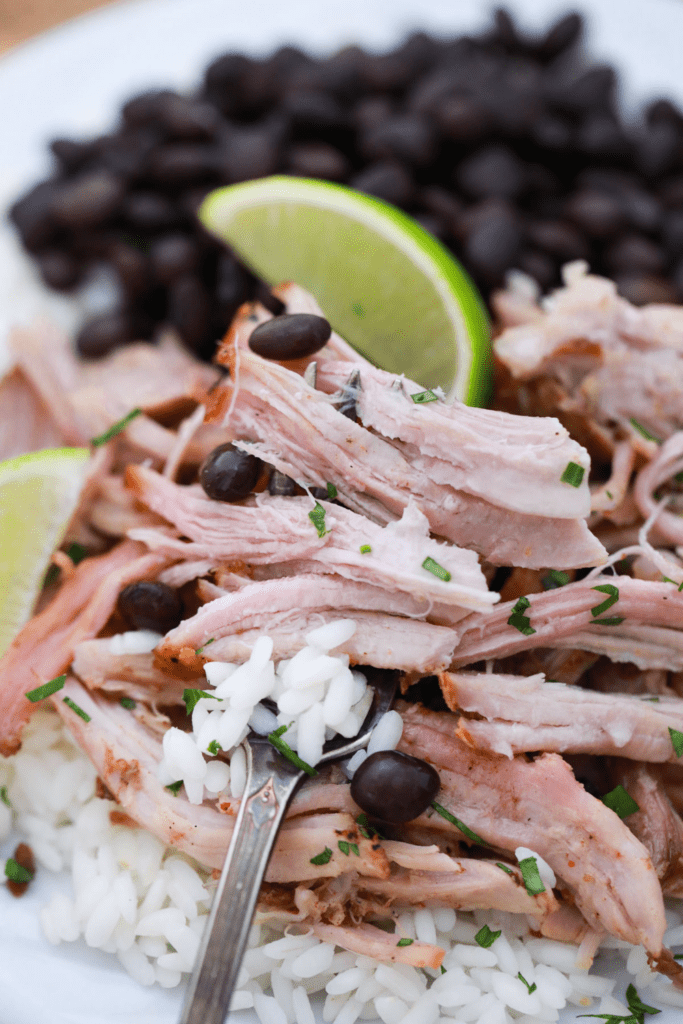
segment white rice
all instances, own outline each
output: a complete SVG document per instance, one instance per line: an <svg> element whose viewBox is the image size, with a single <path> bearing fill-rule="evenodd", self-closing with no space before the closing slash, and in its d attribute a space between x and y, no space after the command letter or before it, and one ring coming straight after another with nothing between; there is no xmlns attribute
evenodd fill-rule
<svg viewBox="0 0 683 1024"><path fill-rule="evenodd" d="M615 980L576 969L577 947L531 935L525 918L494 911L467 913L445 908L404 909L392 921L399 933L444 948L443 971L384 963L336 948L296 926L254 925L231 1008L254 1010L262 1024L313 1024L315 1005L326 1022L353 1024L358 1020L378 1020L388 1024L552 1024L567 1005L594 1012L628 1015L627 1007L615 994ZM177 986L192 970L215 884L207 871L140 829L111 824L110 813L117 805L95 797L95 770L82 752L74 745L55 714L40 709L26 730L22 750L12 758L0 760L0 785L5 786L12 810L0 801L0 840L12 835L30 842L41 869L71 869L71 886L54 895L39 917L49 943L76 942L111 953L140 985ZM604 947L619 950L640 994L651 1004L683 1008L683 995L666 979L649 971L644 952L616 939L605 939ZM203 786L220 784L225 777L211 781L211 773L230 771L229 785L244 786L244 755L235 751L230 767L218 761L205 762L196 745L190 755L195 775L206 764ZM683 920L676 909L668 909L667 946L683 946ZM473 938L485 924L502 935L484 949ZM172 759L185 760L186 747L175 739L168 741ZM520 847L517 857L536 856L542 877L547 877L541 857ZM396 728L389 719L384 727L389 743Z"/></svg>

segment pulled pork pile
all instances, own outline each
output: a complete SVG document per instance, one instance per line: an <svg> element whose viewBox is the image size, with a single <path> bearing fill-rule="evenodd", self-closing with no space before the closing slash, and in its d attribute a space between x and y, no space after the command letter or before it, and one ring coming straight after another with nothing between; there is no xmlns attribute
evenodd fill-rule
<svg viewBox="0 0 683 1024"><path fill-rule="evenodd" d="M646 948L651 964L680 982L683 970L664 946L664 894L683 895L683 591L680 473L683 469L683 309L629 306L607 282L573 267L565 288L541 305L509 291L496 299L505 328L496 340L502 409L475 409L438 400L412 401L422 387L369 365L334 334L315 357L285 364L263 359L248 347L250 333L272 315L258 304L242 307L211 368L200 364L171 338L122 350L95 365L76 362L66 341L44 327L15 336L15 366L0 387L1 457L48 445L85 443L135 407L143 412L93 455L91 474L64 546L55 556L61 580L46 587L35 614L0 662L0 750L13 753L33 708L25 692L65 671L69 676L55 707L128 817L212 869L222 866L238 804L225 795L197 806L163 786L157 776L165 730L184 721L183 688L203 684L206 661L244 662L264 631L273 638L275 659L292 657L313 627L346 615L358 623L354 635L338 649L356 663L403 673L401 750L431 763L441 775L440 805L403 826L382 826L383 839L360 824L347 779L338 768L328 768L297 793L277 843L260 899L261 914L309 924L314 933L351 950L412 964L438 966L443 951L419 941L403 947L374 923L406 904L498 909L526 914L541 935L580 943L580 961L588 965L605 932ZM149 654L113 654L108 637L125 629L116 605L122 587L139 580L161 580L180 592L185 614ZM212 500L196 480L205 456L228 441L265 464L253 494L235 503ZM532 890L514 856L520 846L537 852L556 873L554 889ZM318 311L313 300L293 284L275 290L289 313ZM625 817L601 798L623 790L633 799ZM283 474L301 485L286 494L268 483ZM89 552L77 566L65 554L76 540ZM337 850L339 837L359 848L352 864ZM324 864L310 860L326 846L334 853ZM86 715L81 718L61 699L65 693ZM312 488L326 488L330 497L311 498Z"/></svg>

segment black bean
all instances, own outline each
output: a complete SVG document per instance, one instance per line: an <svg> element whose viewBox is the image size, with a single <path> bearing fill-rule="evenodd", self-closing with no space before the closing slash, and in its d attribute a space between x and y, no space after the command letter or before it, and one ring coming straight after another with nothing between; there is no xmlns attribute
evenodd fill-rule
<svg viewBox="0 0 683 1024"><path fill-rule="evenodd" d="M265 282L259 281L256 284L254 295L255 300L260 303L275 316L279 317L285 312L286 306L280 299L273 294L269 286Z"/></svg>
<svg viewBox="0 0 683 1024"><path fill-rule="evenodd" d="M58 194L58 186L51 180L39 184L19 199L10 209L10 217L17 228L24 244L31 252L50 244L56 233L56 225L53 215L53 206Z"/></svg>
<svg viewBox="0 0 683 1024"><path fill-rule="evenodd" d="M592 157L608 158L617 160L626 154L628 145L625 135L614 116L608 113L599 112L588 116L580 127L575 138L576 146L583 152Z"/></svg>
<svg viewBox="0 0 683 1024"><path fill-rule="evenodd" d="M664 180L661 185L658 191L658 198L662 205L669 209L677 209L683 206L683 175L674 175Z"/></svg>
<svg viewBox="0 0 683 1024"><path fill-rule="evenodd" d="M118 178L131 181L144 177L147 171L151 155L162 140L162 134L156 126L134 126L123 130L116 134L98 139L95 144L95 163Z"/></svg>
<svg viewBox="0 0 683 1024"><path fill-rule="evenodd" d="M577 42L582 32L583 22L582 16L574 12L566 15L555 23L535 47L534 52L538 59L544 62L552 61L558 56Z"/></svg>
<svg viewBox="0 0 683 1024"><path fill-rule="evenodd" d="M254 330L249 339L249 347L264 358L280 360L290 360L308 357L321 349L331 337L331 326L325 318L312 314L285 314L261 324Z"/></svg>
<svg viewBox="0 0 683 1024"><path fill-rule="evenodd" d="M111 247L108 252L109 257L125 291L131 297L137 295L144 291L149 285L149 265L147 257L139 248L122 241L117 241Z"/></svg>
<svg viewBox="0 0 683 1024"><path fill-rule="evenodd" d="M462 95L453 95L448 97L439 105L435 112L436 119L444 135L448 138L460 143L476 142L491 132L494 122L492 112L474 96Z"/></svg>
<svg viewBox="0 0 683 1024"><path fill-rule="evenodd" d="M296 494L297 490L297 484L292 478L282 473L277 470L273 470L268 485L268 490L271 495L278 496L292 496ZM328 497L327 492L325 492L325 497Z"/></svg>
<svg viewBox="0 0 683 1024"><path fill-rule="evenodd" d="M243 500L252 492L260 476L263 464L261 460L227 443L219 446L208 455L200 469L199 481L206 494L214 500L226 502L235 502Z"/></svg>
<svg viewBox="0 0 683 1024"><path fill-rule="evenodd" d="M47 286L60 290L69 290L79 283L82 278L82 268L76 260L66 252L59 250L43 251L38 257L38 265L41 276Z"/></svg>
<svg viewBox="0 0 683 1024"><path fill-rule="evenodd" d="M673 210L668 212L664 220L663 229L663 241L669 255L673 258L683 255L683 210Z"/></svg>
<svg viewBox="0 0 683 1024"><path fill-rule="evenodd" d="M91 143L59 138L54 140L50 144L50 148L59 163L64 170L71 172L78 170L93 156L95 146Z"/></svg>
<svg viewBox="0 0 683 1024"><path fill-rule="evenodd" d="M458 236L463 209L463 205L456 195L437 185L424 188L419 195L419 202L431 214L435 216L453 236Z"/></svg>
<svg viewBox="0 0 683 1024"><path fill-rule="evenodd" d="M239 87L241 80L245 77L252 65L252 60L241 54L229 53L219 57L210 64L204 73L204 88L207 95L224 113L231 113L237 104L239 95Z"/></svg>
<svg viewBox="0 0 683 1024"><path fill-rule="evenodd" d="M221 122L220 116L212 104L199 100L173 94L164 105L160 114L160 122L171 138L181 140L209 140L214 137Z"/></svg>
<svg viewBox="0 0 683 1024"><path fill-rule="evenodd" d="M413 820L425 811L435 799L440 789L440 776L433 766L422 760L395 750L377 752L368 756L356 770L351 783L351 797L361 809L374 818L393 823L401 823Z"/></svg>
<svg viewBox="0 0 683 1024"><path fill-rule="evenodd" d="M177 95L170 90L150 90L134 97L123 105L121 113L124 122L129 125L152 125L158 122L162 117L168 101Z"/></svg>
<svg viewBox="0 0 683 1024"><path fill-rule="evenodd" d="M666 173L674 168L683 150L683 134L679 126L669 121L661 121L653 124L644 130L636 148L636 162L639 169L646 178L652 178Z"/></svg>
<svg viewBox="0 0 683 1024"><path fill-rule="evenodd" d="M480 212L474 219L474 224L465 242L463 250L467 263L490 284L500 283L506 269L514 265L523 241L523 232L514 211L504 204L495 203Z"/></svg>
<svg viewBox="0 0 683 1024"><path fill-rule="evenodd" d="M533 139L538 145L547 150L560 152L569 148L573 135L572 127L565 119L558 115L549 113L540 115L531 127L531 134Z"/></svg>
<svg viewBox="0 0 683 1024"><path fill-rule="evenodd" d="M404 166L396 161L386 160L372 164L351 178L350 185L359 191L364 192L399 206L408 205L413 195L415 187L413 179Z"/></svg>
<svg viewBox="0 0 683 1024"><path fill-rule="evenodd" d="M417 166L422 166L434 159L436 148L435 136L431 126L425 117L417 113L396 115L360 133L358 144L361 154L370 160L395 159Z"/></svg>
<svg viewBox="0 0 683 1024"><path fill-rule="evenodd" d="M634 186L624 190L620 197L623 210L630 225L635 228L647 232L655 232L660 227L662 219L662 209L658 201L650 194L641 188Z"/></svg>
<svg viewBox="0 0 683 1024"><path fill-rule="evenodd" d="M624 213L618 200L607 193L595 190L585 189L572 196L567 205L567 215L574 223L590 237L602 239L615 235L623 225L625 218Z"/></svg>
<svg viewBox="0 0 683 1024"><path fill-rule="evenodd" d="M457 180L461 187L473 198L503 197L511 199L517 197L523 191L527 181L526 169L521 161L507 146L495 145L481 150L461 163L457 173Z"/></svg>
<svg viewBox="0 0 683 1024"><path fill-rule="evenodd" d="M641 274L637 274L619 275L615 279L619 293L634 304L639 306L651 303L664 303L668 304L677 302L677 295L675 285L660 276Z"/></svg>
<svg viewBox="0 0 683 1024"><path fill-rule="evenodd" d="M140 581L129 585L120 592L117 602L117 609L128 625L137 630L150 630L163 635L180 624L183 612L183 605L178 591L163 583L147 581Z"/></svg>
<svg viewBox="0 0 683 1024"><path fill-rule="evenodd" d="M288 172L297 175L321 178L336 181L343 181L348 175L350 168L349 162L340 150L324 142L306 142L295 144L290 147Z"/></svg>
<svg viewBox="0 0 683 1024"><path fill-rule="evenodd" d="M207 343L207 334L211 321L211 302L205 285L195 276L187 274L173 280L169 288L168 299L167 320L178 332L187 345L199 353ZM212 350L216 339L208 339L208 343Z"/></svg>
<svg viewBox="0 0 683 1024"><path fill-rule="evenodd" d="M246 297L246 279L244 271L230 253L221 253L218 260L216 272L216 289L215 294L217 302L222 306L229 307L237 307Z"/></svg>
<svg viewBox="0 0 683 1024"><path fill-rule="evenodd" d="M518 257L517 264L518 268L536 280L543 290L547 289L556 282L557 276L556 266L552 259L544 253L534 250L527 250Z"/></svg>
<svg viewBox="0 0 683 1024"><path fill-rule="evenodd" d="M150 174L156 181L165 186L177 186L203 179L216 173L216 152L211 146L198 143L182 143L178 142L161 147L154 153L150 161Z"/></svg>
<svg viewBox="0 0 683 1024"><path fill-rule="evenodd" d="M581 73L573 82L567 83L558 82L556 87L552 92L552 97L557 104L567 110L578 113L602 109L607 110L612 109L616 82L616 77L614 69L608 66L598 66Z"/></svg>
<svg viewBox="0 0 683 1024"><path fill-rule="evenodd" d="M353 110L352 120L355 126L362 131L372 129L380 126L395 113L395 105L387 96L370 96L362 98Z"/></svg>
<svg viewBox="0 0 683 1024"><path fill-rule="evenodd" d="M605 264L611 274L616 274L628 272L637 272L658 275L665 269L665 255L663 249L650 239L640 235L630 234L621 237L605 251L604 258Z"/></svg>
<svg viewBox="0 0 683 1024"><path fill-rule="evenodd" d="M219 171L226 182L238 182L271 174L278 168L280 158L281 134L274 122L237 129L234 131L223 148L219 158Z"/></svg>
<svg viewBox="0 0 683 1024"><path fill-rule="evenodd" d="M195 272L199 259L199 248L195 239L180 233L159 236L150 247L149 258L152 273L159 283L166 285L180 277Z"/></svg>
<svg viewBox="0 0 683 1024"><path fill-rule="evenodd" d="M91 318L83 325L76 338L76 348L80 355L86 358L99 358L109 354L112 350L125 344L133 339L132 323L129 314L119 311L111 311Z"/></svg>
<svg viewBox="0 0 683 1024"><path fill-rule="evenodd" d="M124 195L124 186L119 178L105 170L97 170L82 175L63 185L59 190L52 204L52 214L59 223L72 229L82 229L95 227L112 217L119 207Z"/></svg>
<svg viewBox="0 0 683 1024"><path fill-rule="evenodd" d="M589 248L582 234L571 224L561 221L540 221L535 223L531 222L528 226L529 237L540 249L562 261L589 258Z"/></svg>
<svg viewBox="0 0 683 1024"><path fill-rule="evenodd" d="M302 91L293 92L285 96L282 103L282 108L289 117L295 130L327 130L343 127L347 121L347 117L341 105L331 96L321 91Z"/></svg>
<svg viewBox="0 0 683 1024"><path fill-rule="evenodd" d="M179 221L180 214L169 199L155 192L140 191L130 193L123 202L121 209L122 214L126 221L134 227L147 231L156 231L166 229L175 225Z"/></svg>

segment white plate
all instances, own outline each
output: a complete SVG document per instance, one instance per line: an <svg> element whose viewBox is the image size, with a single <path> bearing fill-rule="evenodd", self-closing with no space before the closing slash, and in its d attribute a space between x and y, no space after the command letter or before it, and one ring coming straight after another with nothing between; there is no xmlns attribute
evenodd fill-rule
<svg viewBox="0 0 683 1024"><path fill-rule="evenodd" d="M207 61L228 49L264 54L279 44L292 43L322 54L354 41L374 50L394 45L407 31L418 28L445 33L480 29L487 20L489 5L485 0L349 0L332 4L317 0L140 0L108 7L59 27L20 47L0 60L0 194L18 193L50 169L46 146L51 137L102 132L113 124L119 104L135 91L154 86L192 87ZM34 1024L45 1019L52 1024L174 1024L178 1016L181 992L142 988L125 975L115 959L78 943L51 947L42 937L36 913L57 883L43 872L26 897L16 902L0 895L0 1024ZM569 4L562 0L516 0L514 5L524 26L544 26L570 6L586 10L590 26L590 50L597 58L615 62L624 74L621 97L627 110L642 100L666 94L683 102L681 43L683 36L683 5L676 0L590 0ZM674 1024L681 1019L680 1011L666 1010L656 1018L657 1024ZM254 1013L234 1014L235 1024L256 1024ZM0 261L0 297L10 286ZM562 1024L576 1020L578 1009L563 1012ZM12 320L11 296L3 317Z"/></svg>

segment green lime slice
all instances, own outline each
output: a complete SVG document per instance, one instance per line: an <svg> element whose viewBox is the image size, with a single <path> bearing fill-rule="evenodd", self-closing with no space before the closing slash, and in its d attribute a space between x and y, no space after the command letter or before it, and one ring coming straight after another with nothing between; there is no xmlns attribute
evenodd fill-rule
<svg viewBox="0 0 683 1024"><path fill-rule="evenodd" d="M90 455L88 449L65 448L35 452L0 463L0 655L6 650L16 634L31 615L53 552L62 541L69 522L76 508L89 467Z"/></svg>
<svg viewBox="0 0 683 1024"><path fill-rule="evenodd" d="M270 284L291 280L312 292L336 331L369 360L391 372L402 373L428 388L439 387L472 405L485 404L490 378L490 340L486 313L481 298L464 270L441 244L411 218L389 204L338 185L309 179L275 176L218 189L206 197L198 214L206 228L232 247L242 260Z"/></svg>

